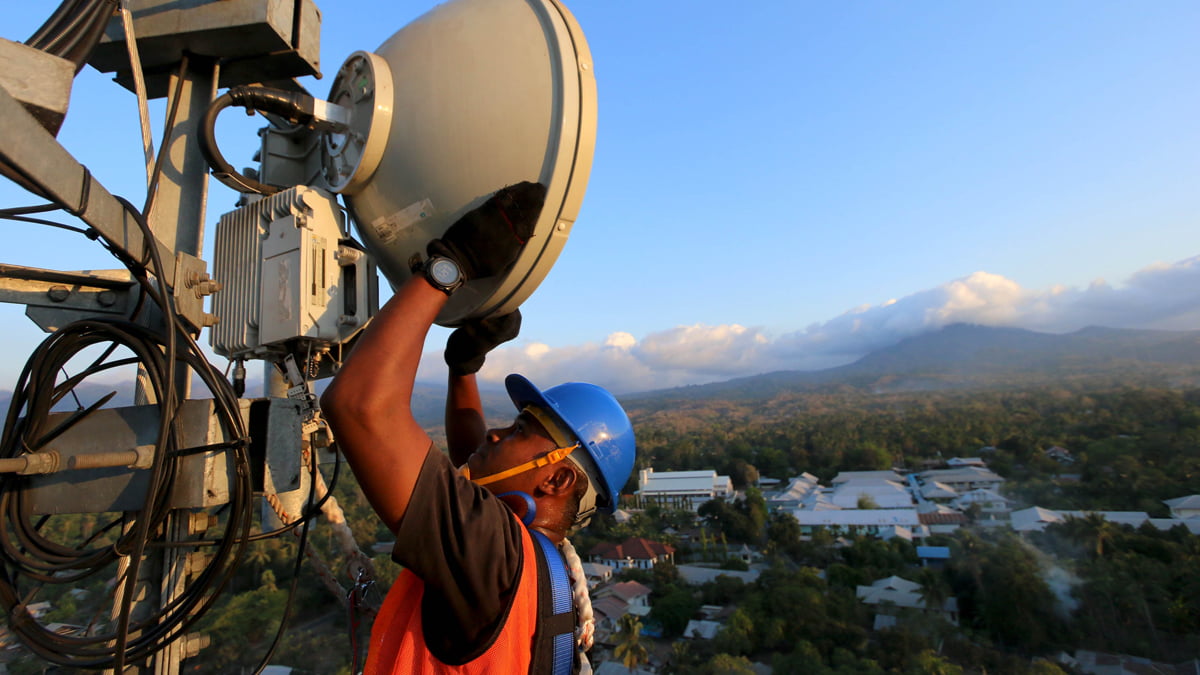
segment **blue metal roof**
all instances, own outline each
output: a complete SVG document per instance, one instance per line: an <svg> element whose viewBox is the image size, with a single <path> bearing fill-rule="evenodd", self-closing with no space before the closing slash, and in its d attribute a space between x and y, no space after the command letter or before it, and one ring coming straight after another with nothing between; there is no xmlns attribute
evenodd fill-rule
<svg viewBox="0 0 1200 675"><path fill-rule="evenodd" d="M916 551L919 558L926 559L950 559L950 550L948 547L934 546L917 546Z"/></svg>

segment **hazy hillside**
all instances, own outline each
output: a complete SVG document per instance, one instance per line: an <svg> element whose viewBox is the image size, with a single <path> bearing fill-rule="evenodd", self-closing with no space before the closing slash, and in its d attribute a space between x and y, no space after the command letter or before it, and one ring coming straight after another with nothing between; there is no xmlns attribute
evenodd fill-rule
<svg viewBox="0 0 1200 675"><path fill-rule="evenodd" d="M958 324L911 338L874 352L853 363L821 371L782 371L729 380L724 382L624 395L619 398L635 407L653 409L681 399L766 399L788 391L821 391L849 387L870 392L889 392L1020 386L1064 380L1097 380L1143 386L1179 387L1200 385L1200 331L1154 331L1091 327L1069 334L1050 334L1021 329ZM412 406L420 423L434 430L442 424L445 390L442 384L417 383ZM512 414L511 404L501 388L485 388L481 393L492 423L498 423ZM84 385L78 395L87 405L115 387ZM132 405L132 386L120 388L111 405ZM12 392L0 390L0 403L6 407Z"/></svg>
<svg viewBox="0 0 1200 675"><path fill-rule="evenodd" d="M1050 334L1021 329L958 324L911 338L874 352L853 363L821 371L783 371L709 384L635 394L624 398L633 401L716 398L768 398L788 390L810 391L847 386L876 391L915 391L933 389L1022 385L1064 379L1095 378L1132 384L1177 387L1200 383L1200 331L1153 331L1091 327L1069 334Z"/></svg>

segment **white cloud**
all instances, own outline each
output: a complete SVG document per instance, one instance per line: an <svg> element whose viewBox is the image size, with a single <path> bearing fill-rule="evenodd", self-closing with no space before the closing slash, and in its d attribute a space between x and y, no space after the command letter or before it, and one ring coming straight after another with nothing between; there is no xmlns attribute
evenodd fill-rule
<svg viewBox="0 0 1200 675"><path fill-rule="evenodd" d="M1057 286L1044 290L1027 289L1002 276L982 271L900 298L873 305L858 306L837 317L796 332L771 338L762 329L734 324L677 326L638 338L626 332L613 332L602 342L554 348L537 342L502 347L488 357L481 379L499 382L507 372L521 372L536 382L549 385L568 379L594 382L618 392L656 389L721 380L783 369L810 370L845 364L902 339L957 323L1018 327L1063 334L1089 326L1190 330L1200 328L1200 256L1172 264L1155 264L1138 271L1120 288L1098 279L1083 289Z"/></svg>

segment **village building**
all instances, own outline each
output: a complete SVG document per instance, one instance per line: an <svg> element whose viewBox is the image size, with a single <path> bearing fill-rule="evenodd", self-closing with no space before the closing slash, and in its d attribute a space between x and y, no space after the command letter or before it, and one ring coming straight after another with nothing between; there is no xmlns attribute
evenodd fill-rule
<svg viewBox="0 0 1200 675"><path fill-rule="evenodd" d="M1168 507L1173 518L1184 519L1200 517L1200 494L1196 494L1173 499L1163 501Z"/></svg>
<svg viewBox="0 0 1200 675"><path fill-rule="evenodd" d="M610 581L612 577L614 570L613 566L599 563L589 562L581 562L581 566L586 577L589 590L594 590L597 585Z"/></svg>
<svg viewBox="0 0 1200 675"><path fill-rule="evenodd" d="M1135 528L1148 524L1160 530L1165 531L1180 526L1185 527L1191 534L1200 534L1200 519L1196 518L1181 519L1177 518L1151 518L1144 512L1082 511L1057 511L1035 506L1030 508L1012 512L1010 517L1013 530L1019 533L1041 531L1052 524L1065 522L1069 518L1083 519L1093 516L1098 516L1111 523L1119 525L1127 525Z"/></svg>
<svg viewBox="0 0 1200 675"><path fill-rule="evenodd" d="M939 615L952 624L958 625L958 605L956 597L946 597L940 607L927 608L921 585L897 576L892 576L887 578L878 580L869 586L856 586L856 596L861 602L876 608L874 626L876 630L895 626L902 618L902 611L907 610Z"/></svg>
<svg viewBox="0 0 1200 675"><path fill-rule="evenodd" d="M969 457L965 458L955 457L946 461L946 465L951 468L954 468L967 466L986 467L986 463L981 457Z"/></svg>
<svg viewBox="0 0 1200 675"><path fill-rule="evenodd" d="M731 480L728 476L720 476L714 471L691 471L655 472L652 467L639 470L637 496L640 505L656 504L670 508L683 509L695 511L706 502L716 498L726 499L732 497L734 493Z"/></svg>
<svg viewBox="0 0 1200 675"><path fill-rule="evenodd" d="M946 484L938 481L931 481L920 487L921 495L924 499L937 502L949 502L956 499L961 495L953 488Z"/></svg>
<svg viewBox="0 0 1200 675"><path fill-rule="evenodd" d="M782 490L765 497L771 509L799 507L815 491L820 491L819 478L808 473L804 473L800 476L792 478L787 486Z"/></svg>
<svg viewBox="0 0 1200 675"><path fill-rule="evenodd" d="M873 478L858 478L835 483L830 500L832 504L841 509L871 508L876 509L896 509L913 508L913 499L911 495L903 486L903 479L896 480Z"/></svg>
<svg viewBox="0 0 1200 675"><path fill-rule="evenodd" d="M979 520L1007 520L1011 511L1011 501L992 489L979 488L960 495L950 503L955 508L963 512L976 505L979 510Z"/></svg>
<svg viewBox="0 0 1200 675"><path fill-rule="evenodd" d="M747 571L721 569L714 567L691 565L679 565L676 569L684 583L691 586L698 586L715 581L718 577L723 576L740 580L748 584L757 580L760 575L760 571L753 568Z"/></svg>
<svg viewBox="0 0 1200 675"><path fill-rule="evenodd" d="M969 520L965 514L950 507L944 505L928 502L918 507L918 518L923 532L931 534L950 534L959 528L968 524Z"/></svg>
<svg viewBox="0 0 1200 675"><path fill-rule="evenodd" d="M602 542L593 547L589 552L590 561L611 566L614 570L633 569L653 569L656 564L662 562L673 563L675 550L671 545L651 540L635 537L618 544Z"/></svg>
<svg viewBox="0 0 1200 675"><path fill-rule="evenodd" d="M1072 464L1076 461L1070 450L1056 445L1042 451L1045 456L1062 464Z"/></svg>
<svg viewBox="0 0 1200 675"><path fill-rule="evenodd" d="M879 481L889 481L897 483L903 483L905 479L894 470L874 470L870 471L843 471L836 475L830 484L835 487L845 482L862 480Z"/></svg>
<svg viewBox="0 0 1200 675"><path fill-rule="evenodd" d="M924 536L916 509L861 509L839 510L817 510L793 509L788 512L799 522L802 538L807 539L820 530L827 530L836 536L843 535L863 534L885 538L900 537L911 540L915 536Z"/></svg>
<svg viewBox="0 0 1200 675"><path fill-rule="evenodd" d="M633 614L640 617L646 616L650 611L650 604L649 600L651 591L648 587L636 581L625 581L609 585L596 592L593 603L609 597L615 598L625 605L622 613Z"/></svg>
<svg viewBox="0 0 1200 675"><path fill-rule="evenodd" d="M923 485L935 482L939 483L961 494L968 491L981 488L986 489L997 490L1006 480L989 469L976 466L964 466L955 468L937 469L921 472L918 477Z"/></svg>

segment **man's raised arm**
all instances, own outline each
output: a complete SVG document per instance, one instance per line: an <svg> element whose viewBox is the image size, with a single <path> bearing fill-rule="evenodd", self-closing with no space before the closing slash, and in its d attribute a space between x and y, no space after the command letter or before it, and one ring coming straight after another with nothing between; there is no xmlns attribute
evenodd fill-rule
<svg viewBox="0 0 1200 675"><path fill-rule="evenodd" d="M411 399L416 372L428 330L447 299L446 294L431 286L422 276L412 276L375 317L330 385L321 397L321 407L333 430L340 450L344 454L370 503L389 529L395 531L404 513L431 441L411 413Z"/></svg>

